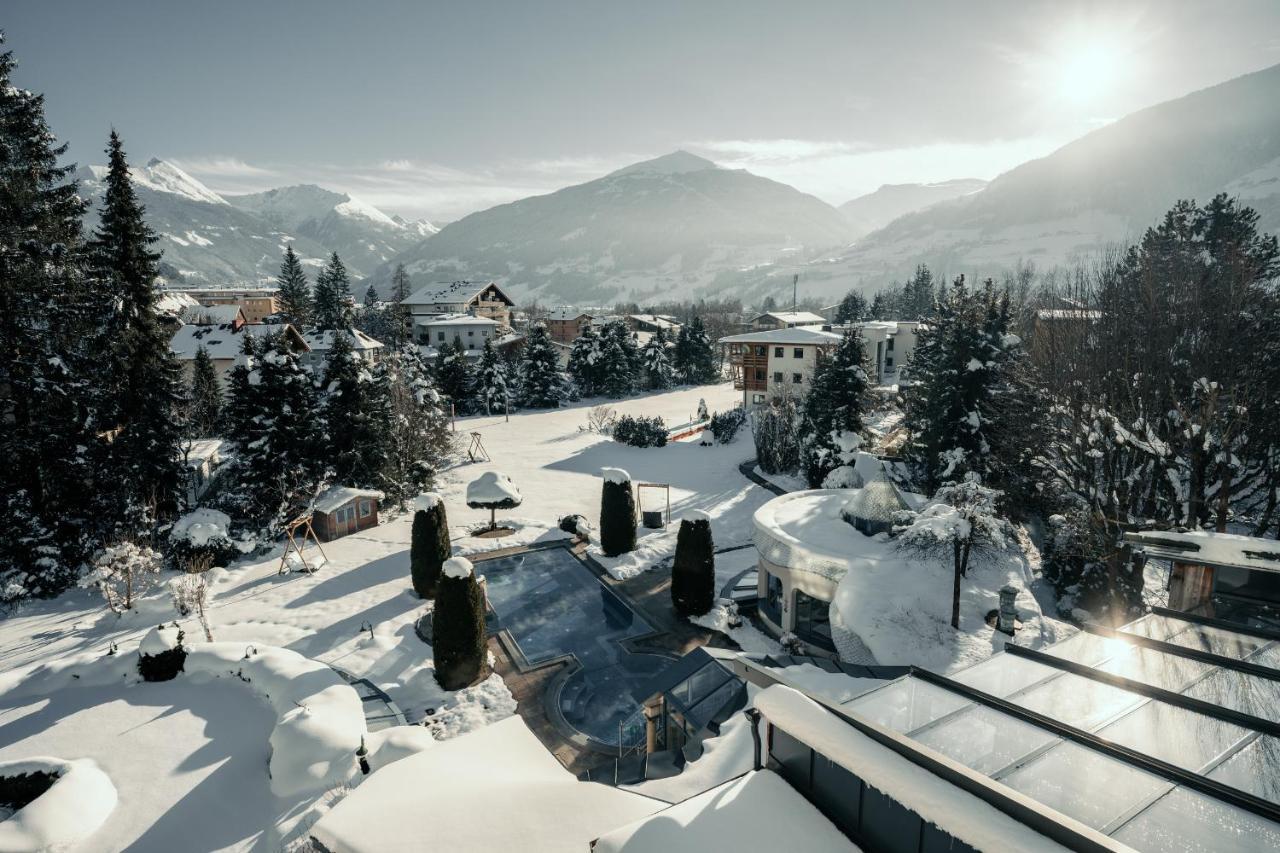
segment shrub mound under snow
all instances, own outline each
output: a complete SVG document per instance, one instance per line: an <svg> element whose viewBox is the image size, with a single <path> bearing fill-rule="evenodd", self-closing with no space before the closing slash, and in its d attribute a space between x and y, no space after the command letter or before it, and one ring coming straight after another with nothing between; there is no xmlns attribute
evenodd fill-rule
<svg viewBox="0 0 1280 853"><path fill-rule="evenodd" d="M227 514L211 508L200 507L178 519L171 528L166 550L170 563L176 568L184 569L193 558L207 557L215 564L225 564L240 556L241 551L230 538L231 519Z"/></svg>
<svg viewBox="0 0 1280 853"><path fill-rule="evenodd" d="M68 849L92 834L104 823L117 804L117 791L109 778L92 759L65 760L53 757L40 756L21 760L0 762L0 777L12 777L29 774L50 774L58 777L46 791L0 823L0 850L16 853Z"/></svg>

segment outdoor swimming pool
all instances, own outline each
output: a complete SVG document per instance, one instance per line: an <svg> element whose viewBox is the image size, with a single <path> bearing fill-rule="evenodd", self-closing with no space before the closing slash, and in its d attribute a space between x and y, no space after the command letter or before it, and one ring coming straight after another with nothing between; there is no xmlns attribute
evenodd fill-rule
<svg viewBox="0 0 1280 853"><path fill-rule="evenodd" d="M565 548L553 547L482 561L476 565L477 573L485 575L490 603L497 616L498 627L509 632L529 666L572 655L582 667L568 678L555 698L561 715L572 727L600 743L617 744L619 723L640 707L631 690L667 667L673 661L663 656L630 652L620 641L650 633L655 630Z"/></svg>

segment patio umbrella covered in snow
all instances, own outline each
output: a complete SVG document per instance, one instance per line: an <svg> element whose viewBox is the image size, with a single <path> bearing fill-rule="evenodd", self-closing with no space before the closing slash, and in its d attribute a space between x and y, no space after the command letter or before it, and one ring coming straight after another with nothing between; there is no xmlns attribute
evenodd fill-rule
<svg viewBox="0 0 1280 853"><path fill-rule="evenodd" d="M509 477L499 472L486 472L467 486L466 502L469 508L491 509L491 521L489 530L497 530L495 517L496 509L508 509L518 507L522 502L522 496Z"/></svg>

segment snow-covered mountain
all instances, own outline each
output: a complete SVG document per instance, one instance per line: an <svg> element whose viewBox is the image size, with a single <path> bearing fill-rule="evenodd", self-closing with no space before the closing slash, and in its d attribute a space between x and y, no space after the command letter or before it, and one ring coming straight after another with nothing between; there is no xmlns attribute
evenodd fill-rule
<svg viewBox="0 0 1280 853"><path fill-rule="evenodd" d="M1180 198L1203 202L1219 192L1230 192L1258 211L1262 230L1280 233L1280 64L1140 111L1090 133L1052 153L1002 174L981 190L901 217L862 239L836 258L811 258L805 263L766 272L783 278L800 271L803 290L835 297L854 286L869 290L906 276L917 263L928 263L940 275L996 276L1025 259L1042 268L1089 258L1109 246L1135 240ZM762 286L757 281L744 283L744 289Z"/></svg>
<svg viewBox="0 0 1280 853"><path fill-rule="evenodd" d="M906 214L922 210L938 203L974 193L984 188L988 182L980 179L956 179L935 183L885 184L873 192L853 199L839 206L840 211L851 224L853 237L858 238L884 227L894 220Z"/></svg>
<svg viewBox="0 0 1280 853"><path fill-rule="evenodd" d="M849 228L840 213L824 202L790 187L741 170L725 169L687 152L681 151L626 167L596 180L474 213L446 226L378 271L375 281L385 285L394 262L404 262L415 284L463 278L491 278L501 282L517 296L536 294L541 300L598 304L631 294L638 298L666 294L688 295L727 287L740 270L774 262L795 252L839 247L848 242Z"/></svg>
<svg viewBox="0 0 1280 853"><path fill-rule="evenodd" d="M332 191L313 185L296 185L248 195L229 196L225 199L233 206L258 216L272 225L306 237L340 255L348 266L367 273L439 230L428 221L408 222L399 217L389 216L375 207L349 195Z"/></svg>
<svg viewBox="0 0 1280 853"><path fill-rule="evenodd" d="M162 269L165 277L194 284L241 283L275 279L285 247L290 244L314 274L333 250L339 252L354 278L365 277L386 260L438 230L427 221L410 222L387 215L373 206L344 194L309 185L289 187L246 196L221 196L172 163L154 158L147 165L130 169L136 192L146 211L146 219L161 237L156 249L162 250ZM107 167L94 165L80 168L76 174L82 196L93 202L85 227L94 228Z"/></svg>

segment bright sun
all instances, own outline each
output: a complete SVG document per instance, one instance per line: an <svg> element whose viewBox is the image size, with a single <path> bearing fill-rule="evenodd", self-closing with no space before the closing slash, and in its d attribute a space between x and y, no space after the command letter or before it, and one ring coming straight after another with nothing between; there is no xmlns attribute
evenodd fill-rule
<svg viewBox="0 0 1280 853"><path fill-rule="evenodd" d="M1079 47L1064 56L1059 67L1059 91L1063 98L1082 105L1091 104L1107 94L1114 86L1122 70L1121 53L1110 45L1094 42Z"/></svg>

